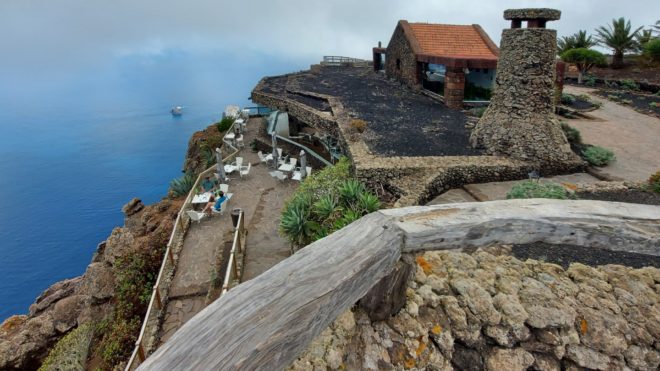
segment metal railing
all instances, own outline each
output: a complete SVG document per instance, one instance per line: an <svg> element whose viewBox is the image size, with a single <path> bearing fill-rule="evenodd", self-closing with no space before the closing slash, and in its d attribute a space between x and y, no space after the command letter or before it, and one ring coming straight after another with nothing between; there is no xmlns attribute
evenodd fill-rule
<svg viewBox="0 0 660 371"><path fill-rule="evenodd" d="M280 139L288 143L296 146L304 150L308 153L316 158L320 161L327 166L332 166L332 164L320 155L306 146L289 139L276 134L276 138Z"/></svg>
<svg viewBox="0 0 660 371"><path fill-rule="evenodd" d="M274 110L268 107L260 106L257 106L253 107L245 107L244 110L248 110L248 114L250 117L257 116L264 116L268 115L272 112L274 111Z"/></svg>
<svg viewBox="0 0 660 371"><path fill-rule="evenodd" d="M362 59L340 56L324 56L323 59L322 64L327 65L337 65L354 64L365 65L369 62Z"/></svg>
<svg viewBox="0 0 660 371"><path fill-rule="evenodd" d="M184 229L183 222L185 211L192 207L191 201L202 180L216 169L217 163L200 173L186 198L177 215L172 232L168 241L166 250L155 285L154 285L150 301L141 328L140 333L136 342L136 346L126 366L125 371L129 371L135 368L146 359L145 344L145 334L149 325L149 320L155 312L163 309L167 299L161 292L169 289L169 287L165 287L163 283L166 272L175 271L177 262L174 258L173 249L174 242L178 234L182 233L181 238L185 237L186 230ZM232 142L226 139L226 135L234 131L234 123L223 136L223 146L229 147L233 152L222 160L229 161L236 157L240 150L234 146ZM236 247L232 245L232 252L229 259L234 259L234 269L228 267L228 275L231 270L236 274L234 252ZM244 239L235 236L234 243L238 240L241 246L239 251L242 252L245 244ZM244 228L242 224L242 212L239 219L240 230L244 232ZM222 293L226 292L224 285ZM237 227L237 235L239 228Z"/></svg>

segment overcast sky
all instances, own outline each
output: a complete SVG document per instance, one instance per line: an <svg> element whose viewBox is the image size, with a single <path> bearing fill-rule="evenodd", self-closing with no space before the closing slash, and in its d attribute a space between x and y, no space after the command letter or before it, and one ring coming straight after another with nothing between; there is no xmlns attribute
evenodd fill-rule
<svg viewBox="0 0 660 371"><path fill-rule="evenodd" d="M463 24L479 23L498 45L501 30L509 25L501 16L504 9L522 7L550 7L562 10L562 19L548 26L557 29L560 37L584 29L593 32L594 28L620 16L630 19L634 26L653 24L660 16L660 0L561 0L557 1L469 0L366 0L240 0L236 1L218 0L0 0L0 66L5 71L24 68L73 67L128 55L157 54L173 50L186 52L229 51L228 57L253 56L253 52L276 57L315 61L326 55L341 55L370 58L371 48L380 40L387 44L397 21L402 18L412 22Z"/></svg>

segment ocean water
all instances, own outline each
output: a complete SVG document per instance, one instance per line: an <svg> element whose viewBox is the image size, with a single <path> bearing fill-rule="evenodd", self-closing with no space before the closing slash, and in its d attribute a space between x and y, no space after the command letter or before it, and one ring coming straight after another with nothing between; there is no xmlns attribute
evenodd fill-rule
<svg viewBox="0 0 660 371"><path fill-rule="evenodd" d="M13 314L26 313L29 306L41 292L56 281L77 276L83 273L98 243L108 237L113 228L123 224L122 206L134 196L149 204L158 201L166 194L169 180L180 175L188 140L192 133L218 120L227 104L251 105L248 99L251 90L261 77L301 69L309 65L309 61L281 60L258 54L250 58L223 53L194 54L175 52L149 56L127 57L36 80L30 73L12 74L10 70L0 73L0 276L0 321ZM175 105L184 105L184 115L177 118L170 116L169 109Z"/></svg>

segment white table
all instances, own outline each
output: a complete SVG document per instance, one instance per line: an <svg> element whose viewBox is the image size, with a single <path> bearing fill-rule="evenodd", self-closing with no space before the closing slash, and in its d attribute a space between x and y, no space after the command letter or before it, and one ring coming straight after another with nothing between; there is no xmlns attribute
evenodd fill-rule
<svg viewBox="0 0 660 371"><path fill-rule="evenodd" d="M195 195L193 198L192 203L195 204L205 204L209 202L210 198L213 194L212 192L206 192L204 193Z"/></svg>
<svg viewBox="0 0 660 371"><path fill-rule="evenodd" d="M278 170L285 172L290 172L294 170L295 167L296 166L290 163L286 163L279 166Z"/></svg>
<svg viewBox="0 0 660 371"><path fill-rule="evenodd" d="M237 168L237 167L230 164L225 164L224 167L225 173L229 174L238 169Z"/></svg>

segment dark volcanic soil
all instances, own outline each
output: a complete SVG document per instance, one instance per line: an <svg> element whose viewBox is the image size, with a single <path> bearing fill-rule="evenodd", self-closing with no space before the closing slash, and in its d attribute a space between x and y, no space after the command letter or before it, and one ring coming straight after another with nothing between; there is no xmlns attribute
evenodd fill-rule
<svg viewBox="0 0 660 371"><path fill-rule="evenodd" d="M512 249L512 255L521 260L532 259L543 261L560 265L566 270L571 263L576 262L592 266L611 264L617 264L637 268L648 266L660 268L660 257L651 255L631 253L619 251L614 251L598 248L569 245L557 245L539 242L531 244L514 245Z"/></svg>
<svg viewBox="0 0 660 371"><path fill-rule="evenodd" d="M301 73L280 77L267 78L263 91L275 94L283 94L316 109L325 110L325 101L287 92L287 89L301 90L338 97L351 116L367 122L367 129L362 137L372 151L378 154L388 156L444 156L481 155L482 151L471 148L469 144L469 130L465 128L467 118L463 112L449 109L444 105L420 93L407 88L376 73L371 68L349 67L325 67L316 73Z"/></svg>
<svg viewBox="0 0 660 371"><path fill-rule="evenodd" d="M609 90L601 89L596 92L597 95L601 96L617 103L631 107L639 112L660 117L660 96L625 90ZM654 102L654 106L650 104Z"/></svg>
<svg viewBox="0 0 660 371"><path fill-rule="evenodd" d="M631 190L624 192L613 191L607 192L602 191L597 193L587 192L578 192L576 196L580 199L605 201L622 202L639 204L656 205L660 206L660 194L656 193L639 190Z"/></svg>

